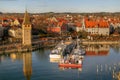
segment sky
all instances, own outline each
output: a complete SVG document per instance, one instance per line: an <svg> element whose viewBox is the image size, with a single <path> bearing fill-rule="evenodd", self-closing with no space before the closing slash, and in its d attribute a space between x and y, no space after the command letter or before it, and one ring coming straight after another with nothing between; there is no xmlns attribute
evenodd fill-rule
<svg viewBox="0 0 120 80"><path fill-rule="evenodd" d="M27 7L28 12L33 13L37 13L52 12L75 12L79 13L88 12L120 12L120 0L0 0L0 11L3 12L14 13L12 12L19 13L24 13Z"/></svg>

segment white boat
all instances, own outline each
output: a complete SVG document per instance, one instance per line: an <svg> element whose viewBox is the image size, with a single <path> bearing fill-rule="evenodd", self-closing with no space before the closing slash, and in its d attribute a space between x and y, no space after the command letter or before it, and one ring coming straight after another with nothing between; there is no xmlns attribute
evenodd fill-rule
<svg viewBox="0 0 120 80"><path fill-rule="evenodd" d="M62 40L61 43L60 43L51 51L50 56L49 54L50 59L60 59L63 52L66 47L66 46L63 42Z"/></svg>
<svg viewBox="0 0 120 80"><path fill-rule="evenodd" d="M56 50L52 50L49 56L51 57L49 58L59 58L57 59L61 58L61 56L58 49L54 49Z"/></svg>

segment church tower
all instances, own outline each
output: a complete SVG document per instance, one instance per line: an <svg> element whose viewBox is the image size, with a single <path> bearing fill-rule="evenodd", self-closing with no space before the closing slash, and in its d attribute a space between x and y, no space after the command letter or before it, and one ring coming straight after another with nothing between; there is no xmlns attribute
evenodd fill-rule
<svg viewBox="0 0 120 80"><path fill-rule="evenodd" d="M22 25L22 44L25 46L31 46L31 27L30 18L27 11L25 11L24 18Z"/></svg>

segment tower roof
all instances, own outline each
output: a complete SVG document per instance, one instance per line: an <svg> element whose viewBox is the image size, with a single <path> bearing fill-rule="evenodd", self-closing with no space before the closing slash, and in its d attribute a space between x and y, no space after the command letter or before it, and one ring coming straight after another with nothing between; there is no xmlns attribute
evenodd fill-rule
<svg viewBox="0 0 120 80"><path fill-rule="evenodd" d="M23 24L30 24L30 18L26 9L24 16Z"/></svg>

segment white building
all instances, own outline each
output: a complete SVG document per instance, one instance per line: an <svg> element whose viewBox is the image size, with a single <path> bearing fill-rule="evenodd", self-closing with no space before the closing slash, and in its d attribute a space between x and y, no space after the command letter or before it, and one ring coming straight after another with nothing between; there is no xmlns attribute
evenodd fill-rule
<svg viewBox="0 0 120 80"><path fill-rule="evenodd" d="M14 38L22 38L22 29L20 28L13 28L8 31L9 36L13 37Z"/></svg>
<svg viewBox="0 0 120 80"><path fill-rule="evenodd" d="M85 21L85 28L86 32L90 33L88 34L92 34L95 35L93 34L104 35L109 35L110 31L109 28L109 24L107 22L103 22L89 21Z"/></svg>

